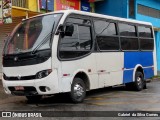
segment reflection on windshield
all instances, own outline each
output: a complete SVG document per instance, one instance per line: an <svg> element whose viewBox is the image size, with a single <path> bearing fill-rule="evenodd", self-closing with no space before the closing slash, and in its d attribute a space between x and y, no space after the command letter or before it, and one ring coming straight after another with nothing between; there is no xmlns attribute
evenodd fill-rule
<svg viewBox="0 0 160 120"><path fill-rule="evenodd" d="M21 53L34 51L33 50L38 47L36 46L41 46L37 49L41 50L44 49L50 49L50 45L51 35L52 37L51 33L54 32L56 26L61 16L61 14L51 14L53 15L48 15L34 18L24 21L15 28L9 37L8 42L6 45L4 52L6 52L3 54L16 54ZM43 43L43 45L39 45L42 43ZM44 40L45 42L45 43L43 42Z"/></svg>

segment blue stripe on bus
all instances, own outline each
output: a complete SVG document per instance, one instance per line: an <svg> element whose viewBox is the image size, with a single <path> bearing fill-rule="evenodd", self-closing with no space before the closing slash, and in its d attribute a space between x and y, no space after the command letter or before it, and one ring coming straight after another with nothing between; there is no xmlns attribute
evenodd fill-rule
<svg viewBox="0 0 160 120"><path fill-rule="evenodd" d="M123 83L125 83L132 82L133 80L133 70L137 64L139 64L143 66L144 67L154 66L153 65L153 52L124 52L124 68L126 69L130 69L132 70L128 70L124 71L123 76ZM145 78L149 78L153 76L153 72L152 68L145 69L143 68L144 69L145 77Z"/></svg>

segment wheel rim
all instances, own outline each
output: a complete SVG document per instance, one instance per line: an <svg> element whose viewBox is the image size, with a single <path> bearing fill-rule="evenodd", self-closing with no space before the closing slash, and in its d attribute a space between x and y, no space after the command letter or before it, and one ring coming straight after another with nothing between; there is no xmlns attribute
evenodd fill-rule
<svg viewBox="0 0 160 120"><path fill-rule="evenodd" d="M142 83L142 78L141 77L137 77L137 85L141 87Z"/></svg>
<svg viewBox="0 0 160 120"><path fill-rule="evenodd" d="M76 84L74 87L74 95L77 99L78 98L82 97L84 93L84 89L80 84Z"/></svg>

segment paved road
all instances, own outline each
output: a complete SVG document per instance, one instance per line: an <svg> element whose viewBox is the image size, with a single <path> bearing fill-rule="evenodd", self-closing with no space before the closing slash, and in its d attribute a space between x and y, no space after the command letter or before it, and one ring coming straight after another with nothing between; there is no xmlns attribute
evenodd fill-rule
<svg viewBox="0 0 160 120"><path fill-rule="evenodd" d="M111 88L107 88L96 90L92 90L94 91L87 92L87 96L84 102L80 104L72 104L66 94L63 94L55 96L49 96L45 97L40 101L37 103L28 103L28 102L25 97L14 96L5 94L2 87L2 84L0 84L0 111L160 111L160 80L156 79L158 80L153 80L152 82L147 84L147 89L144 90L139 92L131 91L127 90L124 86ZM149 118L154 120L156 120L154 119L160 120L160 116L159 118ZM115 118L113 119L119 120L119 118ZM145 119L143 116L141 119ZM121 118L122 120L127 118ZM83 118L79 118L77 119L81 119ZM105 119L107 118L103 118L101 119Z"/></svg>

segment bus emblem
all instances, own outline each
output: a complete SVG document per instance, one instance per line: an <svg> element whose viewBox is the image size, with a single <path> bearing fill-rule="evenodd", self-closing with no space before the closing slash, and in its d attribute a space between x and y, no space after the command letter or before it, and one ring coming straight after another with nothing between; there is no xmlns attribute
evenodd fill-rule
<svg viewBox="0 0 160 120"><path fill-rule="evenodd" d="M19 81L21 78L21 76L19 74L17 78L18 78Z"/></svg>
<svg viewBox="0 0 160 120"><path fill-rule="evenodd" d="M14 60L15 62L18 61L18 57L15 57Z"/></svg>

